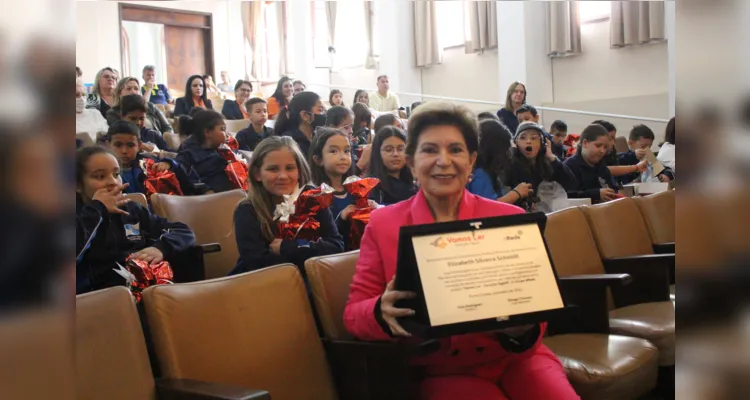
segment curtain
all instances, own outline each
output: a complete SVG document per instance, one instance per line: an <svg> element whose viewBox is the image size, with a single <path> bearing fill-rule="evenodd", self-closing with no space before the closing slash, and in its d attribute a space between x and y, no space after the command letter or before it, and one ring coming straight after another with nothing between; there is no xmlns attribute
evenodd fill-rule
<svg viewBox="0 0 750 400"><path fill-rule="evenodd" d="M325 9L326 13L327 21L329 44L329 52L335 52L335 39L336 27L337 5L337 1L325 1Z"/></svg>
<svg viewBox="0 0 750 400"><path fill-rule="evenodd" d="M260 47L258 41L258 30L262 23L262 12L263 2L259 1L243 1L241 4L241 13L243 24L243 29L246 41L251 50L250 56L245 55L245 79L248 80L259 77L260 67L262 61Z"/></svg>
<svg viewBox="0 0 750 400"><path fill-rule="evenodd" d="M488 50L497 48L497 28L497 9L495 1L468 1L463 8L466 14L465 23L468 29L465 33L465 53L481 53Z"/></svg>
<svg viewBox="0 0 750 400"><path fill-rule="evenodd" d="M547 3L547 9L549 29L549 48L548 55L551 57L563 57L582 53L582 49L581 45L580 24L578 1L552 1Z"/></svg>
<svg viewBox="0 0 750 400"><path fill-rule="evenodd" d="M132 76L130 72L130 47L129 38L127 32L124 27L121 26L121 39L122 37L121 47L123 76L124 77Z"/></svg>
<svg viewBox="0 0 750 400"><path fill-rule="evenodd" d="M433 0L426 0L422 1L412 1L414 16L414 36L416 55L416 67L423 67L440 64L442 63L442 48L439 43L436 19L437 18L436 5Z"/></svg>
<svg viewBox="0 0 750 400"><path fill-rule="evenodd" d="M281 1L279 2L274 2L277 7L277 21L278 33L279 59L279 76L286 76L292 73L291 72L288 67L288 53L287 30L287 1Z"/></svg>
<svg viewBox="0 0 750 400"><path fill-rule="evenodd" d="M365 69L377 69L379 66L379 62L378 57L375 53L374 38L374 4L370 1L364 1L365 23L365 27L367 43L367 54L365 64Z"/></svg>
<svg viewBox="0 0 750 400"><path fill-rule="evenodd" d="M629 46L635 46L658 41L662 41L666 39L665 18L665 8L664 1L611 1L611 48L619 48Z"/></svg>

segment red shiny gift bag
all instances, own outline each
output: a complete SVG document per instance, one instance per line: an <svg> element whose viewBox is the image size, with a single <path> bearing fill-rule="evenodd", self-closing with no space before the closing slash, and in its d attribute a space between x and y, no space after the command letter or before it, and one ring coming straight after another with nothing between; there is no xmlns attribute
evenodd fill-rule
<svg viewBox="0 0 750 400"><path fill-rule="evenodd" d="M351 176L344 181L344 189L355 198L355 204L356 210L349 216L351 223L349 243L352 249L359 249L361 240L364 233L365 226L369 223L370 214L373 209L369 204L368 198L370 191L376 187L379 182L378 178L360 178L356 176Z"/></svg>
<svg viewBox="0 0 750 400"><path fill-rule="evenodd" d="M577 151L577 145L581 136L577 134L570 134L566 136L563 142L564 146L568 147L565 157L570 157L575 156Z"/></svg>
<svg viewBox="0 0 750 400"><path fill-rule="evenodd" d="M174 277L172 269L169 263L165 261L153 264L140 260L133 259L131 254L126 260L126 268L124 268L118 262L119 270L114 271L126 279L126 283L136 300L136 302L140 302L142 298L142 292L147 288L153 285L166 284L173 284Z"/></svg>
<svg viewBox="0 0 750 400"><path fill-rule="evenodd" d="M314 241L320 239L320 222L315 219L315 215L322 209L329 208L333 200L333 189L324 184L320 188L308 190L301 193L295 198L295 194L289 196L285 196L285 201L278 205L274 213L274 218L278 224L278 238L291 240L298 239L305 239L309 241Z"/></svg>
<svg viewBox="0 0 750 400"><path fill-rule="evenodd" d="M155 164L155 161L151 159L144 159L140 161L141 168L146 177L144 181L145 196L150 200L151 195L156 193L172 195L183 195L179 182L175 173L171 170L163 171L156 171L152 169Z"/></svg>
<svg viewBox="0 0 750 400"><path fill-rule="evenodd" d="M237 188L247 191L249 186L248 180L249 176L249 167L244 161L240 160L232 150L221 146L218 150L220 155L227 161L227 166L225 167L225 171L230 181Z"/></svg>
<svg viewBox="0 0 750 400"><path fill-rule="evenodd" d="M235 151L239 150L239 146L238 141L234 137L227 135L227 139L226 139L225 143L231 150Z"/></svg>

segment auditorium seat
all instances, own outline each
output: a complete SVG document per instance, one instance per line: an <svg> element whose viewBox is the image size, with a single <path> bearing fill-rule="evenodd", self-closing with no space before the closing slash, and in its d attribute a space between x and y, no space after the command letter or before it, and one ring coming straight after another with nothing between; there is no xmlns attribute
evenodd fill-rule
<svg viewBox="0 0 750 400"><path fill-rule="evenodd" d="M126 196L130 201L135 202L139 204L145 208L148 208L148 203L146 197L143 193L128 193L130 194L126 194Z"/></svg>
<svg viewBox="0 0 750 400"><path fill-rule="evenodd" d="M225 120L226 126L226 132L230 134L233 138L237 132L248 127L251 121L245 120Z"/></svg>
<svg viewBox="0 0 750 400"><path fill-rule="evenodd" d="M673 366L675 361L675 316L674 303L670 301L669 285L674 282L674 254L654 254L647 228L633 198L625 198L579 209L586 218L597 249L605 270L610 273L627 273L633 276L633 284L626 288L612 288L615 309L610 311L610 332L647 339L659 347L660 355L660 366ZM579 252L592 246L579 246ZM581 220L581 214L577 214L574 219Z"/></svg>
<svg viewBox="0 0 750 400"><path fill-rule="evenodd" d="M178 150L181 144L181 140L179 135L177 132L177 124L174 124L173 127L175 130L175 132L163 132L163 136L166 142L170 149L174 150Z"/></svg>
<svg viewBox="0 0 750 400"><path fill-rule="evenodd" d="M76 324L74 349L75 353L76 397L82 399L135 400L144 399L185 399L192 398L209 399L266 400L270 399L266 391L245 389L235 386L188 379L183 380L167 379L154 381L142 329L132 294L125 287L120 286L76 296Z"/></svg>
<svg viewBox="0 0 750 400"><path fill-rule="evenodd" d="M201 245L212 243L218 243L220 247L219 251L211 254L206 254L204 259L206 279L226 276L236 264L239 256L235 239L233 216L237 204L248 196L244 191L240 189L219 193L196 196L176 196L160 194L154 194L151 198L153 210L155 214L171 221L178 221L186 224L194 231L196 238L196 244Z"/></svg>
<svg viewBox="0 0 750 400"><path fill-rule="evenodd" d="M617 153L621 153L629 151L629 147L628 145L627 138L623 136L617 136L615 139L615 149Z"/></svg>
<svg viewBox="0 0 750 400"><path fill-rule="evenodd" d="M246 387L261 387L268 391L273 400L321 399L335 399L336 395L323 348L318 336L304 281L295 265L285 264L238 275L194 283L153 286L144 291L144 302L158 360L165 378L191 378Z"/></svg>
<svg viewBox="0 0 750 400"><path fill-rule="evenodd" d="M652 245L658 250L659 246L671 246L672 253L674 253L675 233L675 192L672 190L662 192L644 197L638 197L634 198L648 230Z"/></svg>

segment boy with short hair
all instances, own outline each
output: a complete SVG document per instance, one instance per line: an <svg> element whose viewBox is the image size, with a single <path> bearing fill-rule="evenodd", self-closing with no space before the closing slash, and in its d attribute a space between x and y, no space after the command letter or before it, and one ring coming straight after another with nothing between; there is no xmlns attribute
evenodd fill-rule
<svg viewBox="0 0 750 400"><path fill-rule="evenodd" d="M564 160L567 152L567 148L563 144L565 139L567 135L568 128L566 123L560 120L555 120L552 124L550 128L550 135L552 136L551 143L551 149L553 154L557 156L560 160Z"/></svg>
<svg viewBox="0 0 750 400"><path fill-rule="evenodd" d="M248 127L238 132L235 137L239 145L239 150L253 151L256 146L264 139L272 135L273 130L265 126L268 119L267 102L261 98L250 98L245 104L250 122Z"/></svg>
<svg viewBox="0 0 750 400"><path fill-rule="evenodd" d="M162 136L159 132L145 127L145 123L147 108L146 103L143 97L137 94L123 96L120 100L120 115L121 119L135 124L140 129L140 151L154 151L154 145L160 150L171 150Z"/></svg>
<svg viewBox="0 0 750 400"><path fill-rule="evenodd" d="M519 124L525 122L533 122L538 125L539 121L539 116L536 108L529 104L525 104L519 108L516 112L516 116L519 122Z"/></svg>
<svg viewBox="0 0 750 400"><path fill-rule="evenodd" d="M646 160L647 149L650 149L655 138L653 131L648 127L644 125L637 125L632 128L628 140L629 151L618 154L619 165L636 165ZM619 180L623 185L638 180L642 172L634 172L629 174L621 176ZM675 178L672 170L666 167L657 177L662 182L669 182Z"/></svg>

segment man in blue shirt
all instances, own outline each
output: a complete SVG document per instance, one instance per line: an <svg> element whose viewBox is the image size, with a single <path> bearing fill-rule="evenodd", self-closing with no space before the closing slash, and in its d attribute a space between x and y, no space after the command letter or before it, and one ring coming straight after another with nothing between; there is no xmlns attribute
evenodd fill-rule
<svg viewBox="0 0 750 400"><path fill-rule="evenodd" d="M142 76L144 80L144 84L142 87L142 93L145 100L154 104L160 104L164 105L173 103L174 101L169 94L168 88L163 84L155 84L155 67L152 65L147 65L143 68L143 72Z"/></svg>

